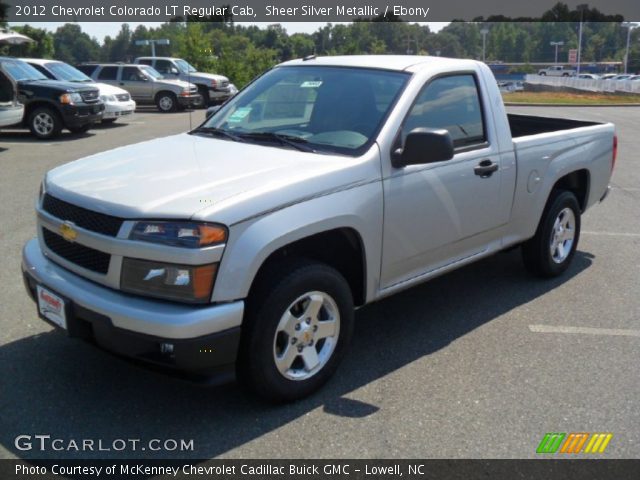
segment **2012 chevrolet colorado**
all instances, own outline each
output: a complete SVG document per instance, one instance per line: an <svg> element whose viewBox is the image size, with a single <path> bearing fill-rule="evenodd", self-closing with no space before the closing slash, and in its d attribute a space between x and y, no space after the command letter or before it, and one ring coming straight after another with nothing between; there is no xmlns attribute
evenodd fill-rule
<svg viewBox="0 0 640 480"><path fill-rule="evenodd" d="M40 317L76 336L89 338L110 351L174 369L238 378L257 393L276 402L302 398L321 386L335 371L348 346L353 329L353 309L502 250L521 245L525 267L543 277L558 276L569 267L579 242L581 213L605 198L616 155L616 138L613 124L506 114L493 73L481 62L416 56L315 57L286 62L265 73L193 131L124 147L82 159L47 172L37 203L38 238L27 243L22 254L26 288L37 303Z"/></svg>

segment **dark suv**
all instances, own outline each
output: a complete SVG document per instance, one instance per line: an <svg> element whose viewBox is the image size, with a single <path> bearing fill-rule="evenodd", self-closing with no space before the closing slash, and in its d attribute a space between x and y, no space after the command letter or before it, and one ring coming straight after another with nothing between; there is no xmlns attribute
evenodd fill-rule
<svg viewBox="0 0 640 480"><path fill-rule="evenodd" d="M75 133L87 132L92 125L101 120L104 105L100 99L98 88L83 86L69 82L50 80L25 62L12 58L0 57L0 70L12 79L18 86L18 98L25 106L25 111L22 123L29 128L32 134L40 139L50 139L58 136L64 127Z"/></svg>

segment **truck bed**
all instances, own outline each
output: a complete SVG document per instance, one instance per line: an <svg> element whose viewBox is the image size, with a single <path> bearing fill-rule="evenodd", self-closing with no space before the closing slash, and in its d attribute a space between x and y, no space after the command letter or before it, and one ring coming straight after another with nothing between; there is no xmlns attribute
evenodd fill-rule
<svg viewBox="0 0 640 480"><path fill-rule="evenodd" d="M507 114L508 121L513 139L526 136L572 129L589 126L600 125L599 123L560 118L542 117L518 114Z"/></svg>

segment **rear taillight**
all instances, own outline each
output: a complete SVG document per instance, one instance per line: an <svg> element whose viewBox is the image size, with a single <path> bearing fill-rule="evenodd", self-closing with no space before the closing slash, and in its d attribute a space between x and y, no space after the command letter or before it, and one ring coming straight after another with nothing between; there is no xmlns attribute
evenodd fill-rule
<svg viewBox="0 0 640 480"><path fill-rule="evenodd" d="M613 148L612 165L611 170L613 171L616 162L618 147L618 140L617 135L614 135L613 140Z"/></svg>

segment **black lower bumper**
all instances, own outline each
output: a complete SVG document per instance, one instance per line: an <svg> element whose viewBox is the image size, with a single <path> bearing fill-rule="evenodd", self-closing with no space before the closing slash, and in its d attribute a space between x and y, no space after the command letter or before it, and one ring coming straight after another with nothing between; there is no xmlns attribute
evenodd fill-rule
<svg viewBox="0 0 640 480"><path fill-rule="evenodd" d="M67 313L67 334L71 337L84 339L112 353L141 362L146 365L158 367L166 372L201 380L206 376L208 383L224 383L233 380L235 373L235 364L240 338L240 327L230 329L212 334L194 338L182 339L168 339L143 334L119 328L114 325L109 317L76 304L70 303ZM32 299L36 301L36 281L24 272L25 286Z"/></svg>
<svg viewBox="0 0 640 480"><path fill-rule="evenodd" d="M65 126L73 128L99 122L102 118L104 108L104 104L97 104L99 105L79 106L74 106L68 105L63 107L62 112L63 119Z"/></svg>
<svg viewBox="0 0 640 480"><path fill-rule="evenodd" d="M178 102L181 107L186 107L186 108L194 106L201 104L203 100L201 94L186 95L188 96L182 95L178 96Z"/></svg>

